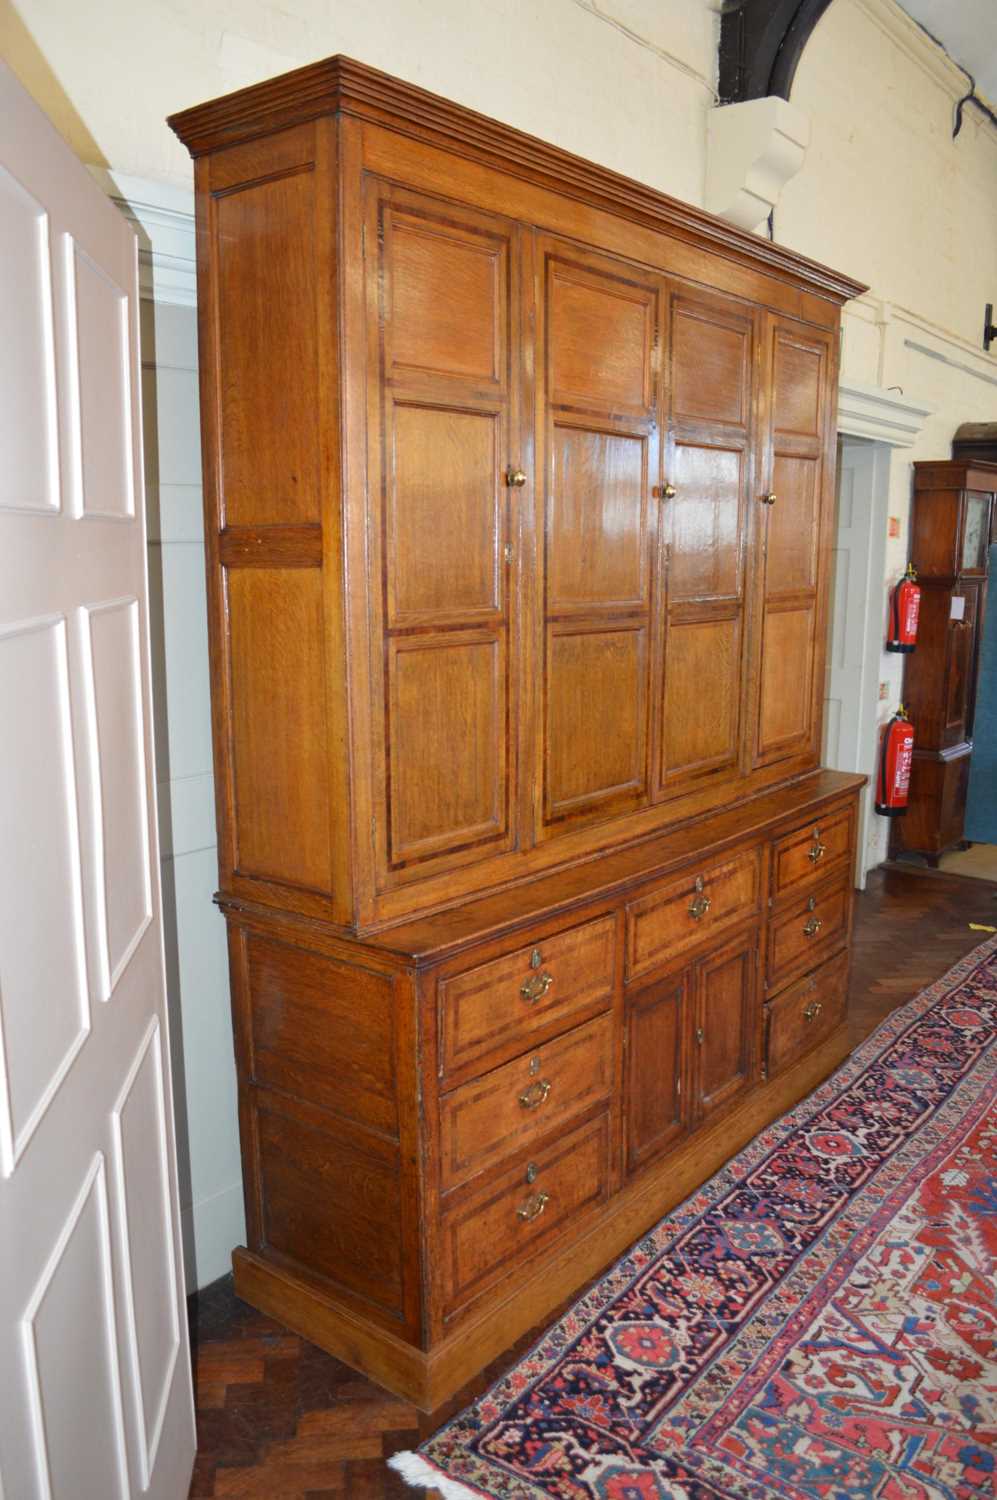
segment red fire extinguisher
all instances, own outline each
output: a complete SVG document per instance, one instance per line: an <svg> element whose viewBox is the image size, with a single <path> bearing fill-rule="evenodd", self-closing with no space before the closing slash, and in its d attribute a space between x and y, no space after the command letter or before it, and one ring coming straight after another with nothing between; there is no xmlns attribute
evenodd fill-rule
<svg viewBox="0 0 997 1500"><path fill-rule="evenodd" d="M913 564L908 564L906 571L894 590L890 609L889 636L886 646L887 651L899 653L910 653L915 651L921 595L921 590L916 581L917 576Z"/></svg>
<svg viewBox="0 0 997 1500"><path fill-rule="evenodd" d="M914 729L901 703L897 712L888 722L884 732L877 788L876 813L888 817L902 816L907 810L907 806L914 742Z"/></svg>

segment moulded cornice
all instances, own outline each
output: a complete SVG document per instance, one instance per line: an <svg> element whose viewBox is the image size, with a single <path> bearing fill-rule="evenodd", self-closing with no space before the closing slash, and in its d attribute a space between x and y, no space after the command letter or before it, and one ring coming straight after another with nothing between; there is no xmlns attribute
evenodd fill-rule
<svg viewBox="0 0 997 1500"><path fill-rule="evenodd" d="M891 391L842 376L839 387L837 430L842 433L884 443L894 447L909 447L913 445L934 409Z"/></svg>
<svg viewBox="0 0 997 1500"><path fill-rule="evenodd" d="M585 202L750 264L839 302L865 291L864 285L769 241L762 240L695 207L431 93L340 55L170 116L168 123L194 157L331 114L342 114L384 125Z"/></svg>

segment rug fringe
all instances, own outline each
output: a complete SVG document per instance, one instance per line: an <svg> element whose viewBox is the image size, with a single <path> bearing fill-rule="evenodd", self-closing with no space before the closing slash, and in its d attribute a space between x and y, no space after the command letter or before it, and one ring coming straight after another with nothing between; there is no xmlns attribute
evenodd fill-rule
<svg viewBox="0 0 997 1500"><path fill-rule="evenodd" d="M436 1489L445 1500L479 1500L481 1492L470 1488L445 1476L442 1472L415 1452L405 1451L394 1455L387 1460L388 1466L397 1471L410 1487L424 1489Z"/></svg>

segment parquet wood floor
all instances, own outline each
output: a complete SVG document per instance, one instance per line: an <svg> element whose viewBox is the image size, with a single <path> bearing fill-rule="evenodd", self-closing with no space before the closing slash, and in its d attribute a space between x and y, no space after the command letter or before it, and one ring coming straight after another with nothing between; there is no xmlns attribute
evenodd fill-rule
<svg viewBox="0 0 997 1500"><path fill-rule="evenodd" d="M236 1500L383 1500L414 1495L384 1462L391 1453L414 1446L498 1376L534 1339L538 1330L529 1334L442 1410L427 1418L297 1336L238 1301L226 1277L190 1300L198 1427L198 1452L190 1493L191 1500L226 1497ZM857 896L851 1011L855 1043L868 1034L883 1017L941 975L954 962L986 936L969 928L970 921L997 926L997 884L924 870L885 867L871 874L867 891Z"/></svg>

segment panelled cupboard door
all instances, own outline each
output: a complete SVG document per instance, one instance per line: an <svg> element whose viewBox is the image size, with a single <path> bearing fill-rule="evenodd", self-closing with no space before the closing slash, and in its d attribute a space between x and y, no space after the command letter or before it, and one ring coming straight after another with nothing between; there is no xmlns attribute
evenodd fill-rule
<svg viewBox="0 0 997 1500"><path fill-rule="evenodd" d="M754 416L754 315L742 304L707 292L678 290L670 294L665 366L669 418L659 512L664 564L661 639L658 657L654 797L670 797L705 779L731 779L739 774L743 701L746 683L745 561L750 522L751 444Z"/></svg>
<svg viewBox="0 0 997 1500"><path fill-rule="evenodd" d="M694 1033L692 1066L695 1120L703 1121L730 1104L756 1080L759 1063L759 953L757 932L701 959L695 972Z"/></svg>
<svg viewBox="0 0 997 1500"><path fill-rule="evenodd" d="M0 63L0 454L0 1067L0 1493L13 1500L180 1500L187 1495L195 1440L180 1251L152 749L145 528L139 394L137 248L134 235L9 70Z"/></svg>
<svg viewBox="0 0 997 1500"><path fill-rule="evenodd" d="M825 468L832 357L831 336L785 318L767 318L768 418L766 438L767 474L756 496L763 518L761 606L762 620L759 699L755 765L765 765L815 748L819 681L815 669L820 624L821 584L818 567L825 521Z"/></svg>
<svg viewBox="0 0 997 1500"><path fill-rule="evenodd" d="M519 372L519 228L501 218L369 180L365 190L365 267L367 294L369 541L374 650L375 836L379 882L383 887L501 852L513 846L517 707L512 671L518 630L513 583L520 493Z"/></svg>
<svg viewBox="0 0 997 1500"><path fill-rule="evenodd" d="M633 1173L667 1149L686 1130L688 1089L683 1090L683 1076L686 1071L687 1016L693 973L691 969L658 981L628 998L626 1026L626 1163L628 1173Z"/></svg>
<svg viewBox="0 0 997 1500"><path fill-rule="evenodd" d="M657 520L652 493L659 480L659 372L662 284L652 273L548 238L539 239L536 256L537 340L537 484L542 506L539 523L542 606L541 675L541 837L579 822L623 814L648 803L653 591Z"/></svg>

